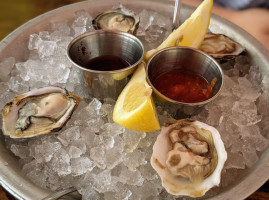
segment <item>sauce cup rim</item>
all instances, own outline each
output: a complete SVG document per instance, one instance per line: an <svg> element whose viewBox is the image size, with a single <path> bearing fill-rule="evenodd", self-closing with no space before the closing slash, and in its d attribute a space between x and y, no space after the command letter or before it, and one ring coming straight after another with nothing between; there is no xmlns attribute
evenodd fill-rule
<svg viewBox="0 0 269 200"><path fill-rule="evenodd" d="M70 62L76 67L84 71L90 72L93 73L101 73L105 74L109 73L110 74L127 71L128 70L136 66L142 62L143 60L144 54L145 52L143 43L140 40L140 39L133 35L129 33L121 31L115 30L92 30L94 31L86 32L84 33L79 35L72 39L67 48L67 57ZM136 41L140 45L142 50L140 59L138 60L133 64L127 67L121 69L108 71L96 70L88 69L76 63L70 56L70 50L73 45L81 39L89 36L90 35L94 35L96 34L112 34L128 36L130 38L131 38Z"/></svg>
<svg viewBox="0 0 269 200"><path fill-rule="evenodd" d="M157 95L169 102L172 103L180 105L193 106L201 106L206 104L212 101L219 96L223 88L224 78L223 71L219 64L218 63L214 58L202 51L191 47L179 46L175 46L173 47L167 47L159 51L152 55L152 56L148 61L146 65L146 72L147 80L149 83L149 84ZM152 60L158 55L165 51L171 50L173 49L187 49L193 51L195 51L199 53L213 61L214 64L216 65L220 72L221 78L221 84L219 89L216 94L204 101L197 102L193 103L189 103L177 101L166 96L157 90L151 81L148 74L149 70L149 66Z"/></svg>

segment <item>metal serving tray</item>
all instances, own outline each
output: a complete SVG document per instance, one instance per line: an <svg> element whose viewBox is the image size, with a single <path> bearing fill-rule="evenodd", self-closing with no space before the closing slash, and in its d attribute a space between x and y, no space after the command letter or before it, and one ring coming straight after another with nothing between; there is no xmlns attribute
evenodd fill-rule
<svg viewBox="0 0 269 200"><path fill-rule="evenodd" d="M87 10L93 17L101 12L109 9L120 1L102 0L91 0L83 2L77 3L62 7L46 13L33 19L16 29L0 42L0 60L9 57L15 57L17 62L26 60L28 56L26 49L28 40L30 34L39 32L43 30L49 30L49 24L53 22L66 20L69 21L75 18L75 12L81 10ZM3 139L0 142L0 182L2 186L18 199L36 200L41 199L52 193L51 191L45 190L30 182L21 172L18 161L12 153L6 149ZM248 196L259 188L262 184L268 180L269 176L269 147L261 155L259 161L250 169L246 171L232 184L220 193L211 199L242 199ZM235 25L215 15L212 15L210 29L212 32L225 34L240 43L246 48L252 59L253 63L259 66L263 74L269 74L269 52L254 38L246 32ZM172 20L173 6L173 2L153 0L134 0L130 1L122 1L122 4L137 12L145 8L149 8L157 11L171 15ZM188 17L194 10L194 8L183 5L181 12L181 17L182 21ZM269 137L269 132L266 136Z"/></svg>

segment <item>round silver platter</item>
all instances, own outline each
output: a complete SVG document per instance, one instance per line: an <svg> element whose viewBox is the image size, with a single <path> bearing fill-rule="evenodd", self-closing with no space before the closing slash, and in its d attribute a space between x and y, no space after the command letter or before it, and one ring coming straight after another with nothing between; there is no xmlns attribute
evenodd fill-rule
<svg viewBox="0 0 269 200"><path fill-rule="evenodd" d="M28 39L30 34L37 33L44 30L49 30L49 24L53 22L62 21L69 21L75 18L75 11L86 10L94 17L99 13L108 10L121 1L101 0L90 0L65 6L46 13L33 19L16 29L0 42L0 60L9 57L15 57L17 62L24 61L28 58L28 54L26 50ZM12 153L6 149L3 139L0 142L0 184L14 196L19 199L35 200L44 198L53 192L45 190L30 182L21 172L18 161ZM255 191L264 183L269 179L269 147L260 156L259 161L251 168L247 170L236 180L230 186L225 188L222 192L211 198L214 199L243 199ZM225 34L241 44L246 48L252 59L253 64L258 65L262 73L269 75L269 52L253 37L235 25L217 16L212 14L210 28L212 32ZM122 1L122 4L138 13L143 9L147 8L170 15L172 20L173 8L173 2L153 0L155 1L145 0L134 0L132 1ZM180 21L184 21L194 10L194 8L182 5ZM269 135L267 132L267 138Z"/></svg>

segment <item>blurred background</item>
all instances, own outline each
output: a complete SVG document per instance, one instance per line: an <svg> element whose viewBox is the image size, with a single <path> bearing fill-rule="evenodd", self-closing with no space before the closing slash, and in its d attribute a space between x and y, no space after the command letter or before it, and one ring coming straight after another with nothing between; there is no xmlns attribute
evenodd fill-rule
<svg viewBox="0 0 269 200"><path fill-rule="evenodd" d="M15 29L29 20L35 17L53 9L66 5L82 1L83 0L14 0L8 1L4 0L0 0L0 6L1 10L0 15L0 40L1 40Z"/></svg>
<svg viewBox="0 0 269 200"><path fill-rule="evenodd" d="M18 27L33 18L46 12L65 5L82 1L83 0L12 0L10 1L0 0L0 6L1 10L0 15L0 40L1 40ZM269 183L267 182L257 191L250 196L247 200L262 200L269 199ZM16 200L11 195L0 186L0 200Z"/></svg>

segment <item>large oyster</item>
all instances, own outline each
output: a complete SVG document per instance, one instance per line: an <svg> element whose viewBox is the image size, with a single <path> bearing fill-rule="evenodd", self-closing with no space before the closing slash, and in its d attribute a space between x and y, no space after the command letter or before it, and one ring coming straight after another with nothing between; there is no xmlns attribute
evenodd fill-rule
<svg viewBox="0 0 269 200"><path fill-rule="evenodd" d="M217 130L210 126L201 122L188 119L183 119L167 124L168 126L163 128L153 147L153 153L151 159L151 165L158 173L162 180L162 184L168 192L174 195L185 195L193 197L201 197L212 187L219 184L220 180L221 171L227 158L227 154L225 150L224 145Z"/></svg>
<svg viewBox="0 0 269 200"><path fill-rule="evenodd" d="M245 51L245 48L243 47L238 43L234 41L230 38L222 34L207 33L203 42L200 47L200 51L201 50L206 53L213 57L218 59L222 59L226 60L227 59L231 59Z"/></svg>
<svg viewBox="0 0 269 200"><path fill-rule="evenodd" d="M139 19L138 15L137 15L132 11L122 6L119 7L105 12L100 14L93 20L93 24L95 28L96 29L100 29L117 30L134 34L134 33L138 27Z"/></svg>
<svg viewBox="0 0 269 200"><path fill-rule="evenodd" d="M13 138L26 138L48 133L59 130L65 123L70 117L73 111L76 106L81 100L80 98L70 93L66 90L59 87L55 87L51 86L33 90L23 94L17 96L3 108L2 112L3 124L3 133Z"/></svg>

